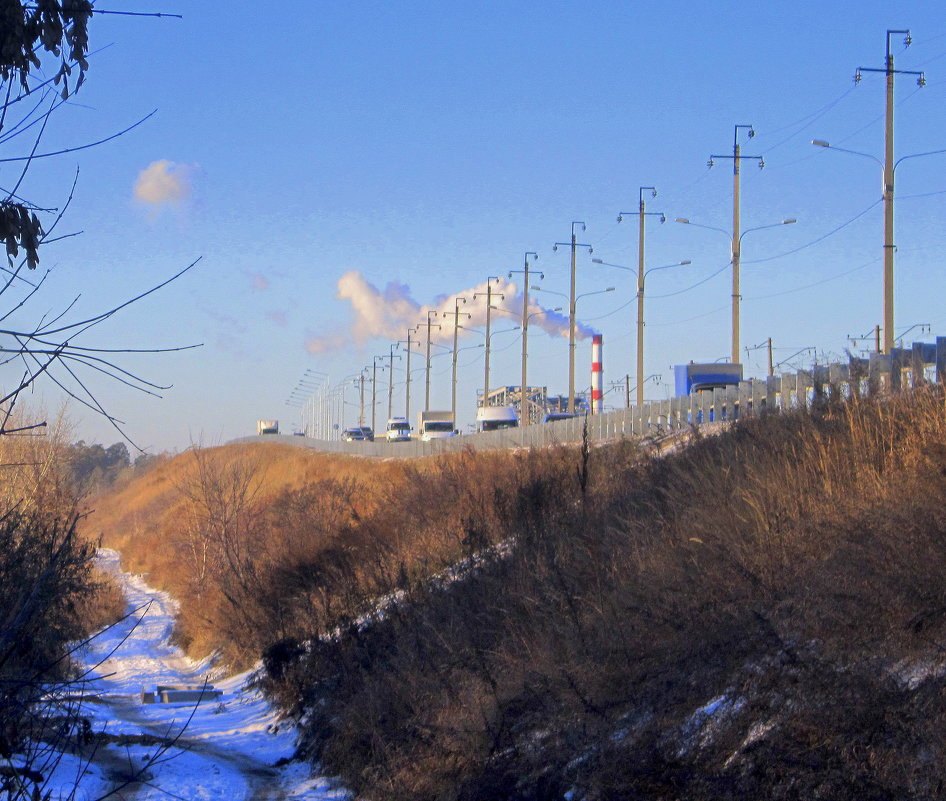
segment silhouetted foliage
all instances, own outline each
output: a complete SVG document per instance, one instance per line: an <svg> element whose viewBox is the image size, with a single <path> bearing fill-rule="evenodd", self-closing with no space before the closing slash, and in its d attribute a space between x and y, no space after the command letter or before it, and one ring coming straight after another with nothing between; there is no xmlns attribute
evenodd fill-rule
<svg viewBox="0 0 946 801"><path fill-rule="evenodd" d="M130 457L126 444L120 441L106 448L99 444L87 444L82 440L69 448L69 465L75 485L81 487L106 486L114 482L120 473L131 465Z"/></svg>

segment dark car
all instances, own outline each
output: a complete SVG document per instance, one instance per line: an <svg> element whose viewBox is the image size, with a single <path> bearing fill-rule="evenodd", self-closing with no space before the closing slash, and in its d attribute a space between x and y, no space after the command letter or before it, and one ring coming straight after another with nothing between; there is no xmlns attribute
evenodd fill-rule
<svg viewBox="0 0 946 801"><path fill-rule="evenodd" d="M374 433L372 428L367 426L361 426L360 429L363 435L363 439L370 442L374 442Z"/></svg>
<svg viewBox="0 0 946 801"><path fill-rule="evenodd" d="M550 412L545 415L542 422L545 423L574 418L574 414L562 412Z"/></svg>
<svg viewBox="0 0 946 801"><path fill-rule="evenodd" d="M352 428L347 428L342 431L342 440L347 442L364 441L365 437L363 430L359 427Z"/></svg>

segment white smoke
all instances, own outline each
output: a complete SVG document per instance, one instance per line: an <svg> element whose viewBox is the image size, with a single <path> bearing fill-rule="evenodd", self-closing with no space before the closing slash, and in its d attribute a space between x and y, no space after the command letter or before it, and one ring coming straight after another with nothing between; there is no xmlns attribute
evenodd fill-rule
<svg viewBox="0 0 946 801"><path fill-rule="evenodd" d="M515 282L502 278L486 281L460 292L438 297L431 304L422 304L411 298L409 286L391 281L382 291L368 281L356 270L342 275L337 284L337 298L350 301L354 315L350 334L359 345L371 338L401 339L409 329L428 320L428 311L432 322L431 339L443 343L453 339L455 310L459 298L460 337L464 335L463 328L478 328L486 325L487 295L491 298L493 327L505 318L513 327L521 322L522 296ZM552 336L569 337L568 316L538 303L534 294L530 294L529 310L531 327L537 326ZM314 348L327 349L338 346L339 333L309 338L306 348L312 353ZM591 327L577 322L576 337L582 339L596 333Z"/></svg>

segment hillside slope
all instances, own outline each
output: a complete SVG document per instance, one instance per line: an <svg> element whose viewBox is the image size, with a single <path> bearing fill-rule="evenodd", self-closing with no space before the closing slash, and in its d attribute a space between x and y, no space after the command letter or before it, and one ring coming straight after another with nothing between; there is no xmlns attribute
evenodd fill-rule
<svg viewBox="0 0 946 801"><path fill-rule="evenodd" d="M307 644L285 641L267 652L268 690L306 724L305 751L365 797L376 799L681 799L706 801L776 799L943 799L946 758L946 421L942 397L931 390L885 402L863 401L749 421L660 460L619 459L605 448L591 453L587 464L521 485L500 499L512 552L451 584L415 585L401 604L365 625Z"/></svg>
<svg viewBox="0 0 946 801"><path fill-rule="evenodd" d="M177 482L177 501L140 491L141 507L163 511L139 531L123 528L124 546L163 575L182 600L181 637L196 651L210 644L237 661L264 654L265 690L303 724L302 752L363 797L373 799L810 799L941 799L946 757L946 417L942 394L934 387L891 399L818 404L812 414L788 413L744 422L658 460L627 443L592 449L481 455L389 464L318 457L310 479L273 465L286 483L251 481L244 462L223 449L190 456L163 479L193 470L199 482ZM479 557L458 581L430 580L471 555ZM118 498L105 501L134 523L134 503Z"/></svg>
<svg viewBox="0 0 946 801"><path fill-rule="evenodd" d="M342 625L372 605L373 599L419 581L503 535L505 522L499 517L492 497L537 472L572 469L563 451L538 456L497 453L479 456L463 453L435 459L386 461L334 455L263 442L188 451L96 500L82 531L121 552L127 569L148 574L149 581L181 601L176 640L196 658L216 649L235 668L252 664L271 643Z"/></svg>

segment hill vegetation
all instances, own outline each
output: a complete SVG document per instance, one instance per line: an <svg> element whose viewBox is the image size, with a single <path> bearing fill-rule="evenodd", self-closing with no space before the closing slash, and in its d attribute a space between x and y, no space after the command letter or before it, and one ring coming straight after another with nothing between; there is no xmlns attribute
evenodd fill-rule
<svg viewBox="0 0 946 801"><path fill-rule="evenodd" d="M264 654L263 685L302 725L300 752L368 799L458 799L927 799L942 798L946 763L946 414L940 390L927 387L895 398L820 402L812 413L794 412L741 421L729 431L656 459L627 442L593 449L474 455L413 462L379 462L247 446L186 453L101 502L93 521L137 568L151 570L184 600L180 636L194 648L219 647L234 662Z"/></svg>
<svg viewBox="0 0 946 801"><path fill-rule="evenodd" d="M68 700L77 688L70 683L76 678L70 659L73 644L124 613L124 601L117 587L94 568L95 543L80 538L76 531L79 501L69 464L69 451L56 428L46 436L0 436L0 599L0 795L4 798L40 798L48 773L56 766L56 754L73 746L84 734L81 705ZM5 411L5 422L11 427L32 432L35 421L23 414Z"/></svg>

